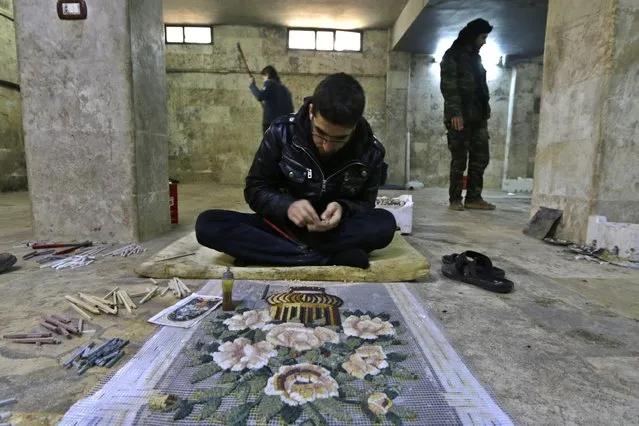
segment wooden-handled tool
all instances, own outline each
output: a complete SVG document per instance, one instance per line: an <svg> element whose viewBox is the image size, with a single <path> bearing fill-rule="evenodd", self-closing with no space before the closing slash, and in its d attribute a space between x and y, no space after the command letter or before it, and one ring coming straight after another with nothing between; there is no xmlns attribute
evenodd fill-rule
<svg viewBox="0 0 639 426"><path fill-rule="evenodd" d="M56 255L68 254L80 248L93 246L91 241L85 241L85 242L77 244L68 248L55 252L55 256Z"/></svg>
<svg viewBox="0 0 639 426"><path fill-rule="evenodd" d="M254 77L251 72L249 67L242 49L240 44L238 41L237 46L238 50L240 54L242 60L245 66L247 72L251 78L255 78Z"/></svg>

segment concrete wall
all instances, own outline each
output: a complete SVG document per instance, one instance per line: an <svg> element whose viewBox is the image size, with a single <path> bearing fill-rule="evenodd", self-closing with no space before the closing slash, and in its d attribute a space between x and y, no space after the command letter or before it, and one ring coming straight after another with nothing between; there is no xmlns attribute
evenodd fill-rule
<svg viewBox="0 0 639 426"><path fill-rule="evenodd" d="M186 180L209 180L226 184L242 184L261 138L261 107L248 90L248 79L237 52L236 43L240 42L252 70L260 82L259 71L268 64L274 65L293 94L296 108L301 106L303 98L312 94L314 88L326 75L336 72L347 72L358 78L367 93L366 117L388 150L392 151L385 139L386 113L386 77L388 62L388 31L365 31L362 53L316 52L287 51L287 33L285 28L234 26L215 26L214 31L214 44L203 46L167 45L167 54L169 131L169 167L171 177Z"/></svg>
<svg viewBox="0 0 639 426"><path fill-rule="evenodd" d="M0 79L10 84L0 84L0 191L25 189L27 185L26 166L22 133L21 103L19 89L10 85L19 85L19 79L17 61L17 53L15 35L15 27L13 19L13 6L11 0L0 0Z"/></svg>
<svg viewBox="0 0 639 426"><path fill-rule="evenodd" d="M603 135L603 149L601 153L598 180L598 192L595 214L606 216L610 222L639 223L639 0L617 0L614 9L614 44L608 78L608 95L602 117Z"/></svg>
<svg viewBox="0 0 639 426"><path fill-rule="evenodd" d="M639 24L638 6L636 0L605 0L594 2L587 0L568 1L550 0L547 27L540 127L537 151L533 200L533 212L538 205L562 209L564 214L559 230L560 236L576 241L585 241L589 215L605 214L611 222L639 222L639 117L637 102L639 94L639 37L637 29Z"/></svg>
<svg viewBox="0 0 639 426"><path fill-rule="evenodd" d="M448 187L450 163L450 153L447 147L446 130L443 123L443 98L440 91L440 66L428 55L413 55L411 63L408 118L408 125L411 135L411 179L422 181L427 186ZM492 116L488 123L490 138L491 161L485 173L484 185L488 188L500 188L503 172L510 85L510 70L502 68L490 69L488 84L491 96Z"/></svg>
<svg viewBox="0 0 639 426"><path fill-rule="evenodd" d="M534 165L538 134L541 91L541 82L543 70L543 62L541 57L535 60L519 63L513 66L516 78L513 111L513 116L506 177L510 179L523 178L532 178L534 174Z"/></svg>

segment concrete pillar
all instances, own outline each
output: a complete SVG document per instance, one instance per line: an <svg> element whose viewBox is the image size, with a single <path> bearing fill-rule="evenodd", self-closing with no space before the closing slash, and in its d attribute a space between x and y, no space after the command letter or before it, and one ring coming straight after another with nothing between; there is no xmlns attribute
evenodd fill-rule
<svg viewBox="0 0 639 426"><path fill-rule="evenodd" d="M560 0L550 0L545 51L540 127L536 159L533 212L539 205L562 209L564 214L559 230L560 236L576 241L585 241L589 215L603 215L613 222L639 222L639 111L639 33L637 27L639 20L639 2L635 0L572 0L568 2Z"/></svg>
<svg viewBox="0 0 639 426"><path fill-rule="evenodd" d="M71 21L58 19L55 1L16 0L14 4L22 96L23 120L28 175L35 237L39 239L91 239L97 241L142 241L170 229L168 190L168 166L163 13L161 0L131 0L87 1L88 15L86 20Z"/></svg>
<svg viewBox="0 0 639 426"><path fill-rule="evenodd" d="M386 156L385 160L389 166L387 184L404 185L411 179L407 174L407 157L408 107L410 62L411 54L391 51L388 56L387 80L386 85L386 138L383 142L386 150Z"/></svg>
<svg viewBox="0 0 639 426"><path fill-rule="evenodd" d="M27 188L26 170L24 148L22 136L22 123L20 103L20 92L13 12L12 0L0 0L0 192L4 191L23 190Z"/></svg>

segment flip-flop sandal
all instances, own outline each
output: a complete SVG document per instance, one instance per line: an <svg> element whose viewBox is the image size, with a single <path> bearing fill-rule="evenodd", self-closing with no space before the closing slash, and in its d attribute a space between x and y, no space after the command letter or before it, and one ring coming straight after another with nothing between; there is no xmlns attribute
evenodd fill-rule
<svg viewBox="0 0 639 426"><path fill-rule="evenodd" d="M512 291L515 283L505 278L496 277L492 263L488 257L483 255L470 258L463 254L457 256L454 263L444 263L441 269L442 274L448 278L474 285L489 291L499 293L508 293Z"/></svg>
<svg viewBox="0 0 639 426"><path fill-rule="evenodd" d="M459 254L455 253L449 255L444 255L442 258L442 263L447 264L451 264L455 262ZM487 257L480 253L472 251L466 251L461 254L473 259L482 257L487 259ZM505 272L503 269L493 266L494 273L497 278L505 278Z"/></svg>

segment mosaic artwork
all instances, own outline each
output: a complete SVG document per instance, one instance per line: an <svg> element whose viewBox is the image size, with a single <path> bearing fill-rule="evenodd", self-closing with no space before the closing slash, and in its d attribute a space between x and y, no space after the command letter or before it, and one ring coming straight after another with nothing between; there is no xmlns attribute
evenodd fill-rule
<svg viewBox="0 0 639 426"><path fill-rule="evenodd" d="M235 315L220 313L217 318L202 325L204 336L185 352L189 358L189 365L201 367L190 377L191 383L198 383L210 377L216 377L212 388L196 390L189 398L176 399L165 411L174 411L173 420L180 420L190 415L197 404L203 406L196 419L223 424L246 424L249 418L255 419L258 424L267 424L273 419L292 425L303 416L307 425L325 425L329 421L352 423L350 412L356 410L374 423L385 421L398 425L408 420L417 421L417 415L408 408L393 401L403 392L402 383L419 380L419 374L401 365L410 354L395 349L406 345L403 328L386 313L342 311L343 320L341 326L326 325L323 318L317 321L322 325L275 321L267 310L250 310L245 308L237 311ZM223 399L229 399L229 409L222 408ZM315 310L309 306L302 313Z"/></svg>
<svg viewBox="0 0 639 426"><path fill-rule="evenodd" d="M235 311L228 314L217 309L191 330L167 326L156 334L127 365L93 394L73 406L61 421L61 425L109 425L113 424L160 425L357 425L511 425L512 421L499 407L492 396L472 375L406 285L352 284L322 288L285 286L253 281L239 281L234 289ZM210 288L210 294L217 294L219 283Z"/></svg>

